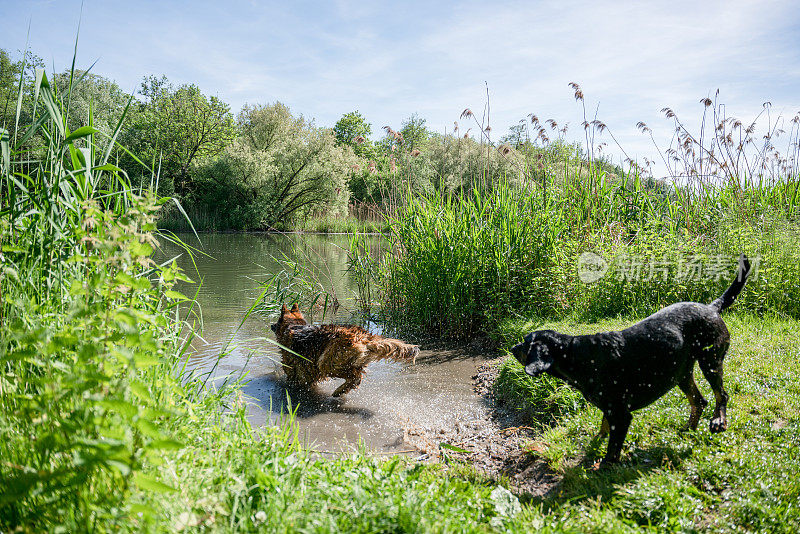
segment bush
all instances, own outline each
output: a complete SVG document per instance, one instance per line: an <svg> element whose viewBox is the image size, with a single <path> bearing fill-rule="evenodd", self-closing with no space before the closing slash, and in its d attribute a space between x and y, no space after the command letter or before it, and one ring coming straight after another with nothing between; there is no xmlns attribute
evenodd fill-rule
<svg viewBox="0 0 800 534"><path fill-rule="evenodd" d="M337 147L331 130L318 129L301 118L294 118L287 108L279 103L267 106L245 107L237 118L241 136L224 150L221 156L196 168L197 189L191 204L216 218L224 227L244 230L285 229L315 211L325 211L332 215L346 216L349 197L346 182L355 159L348 147Z"/></svg>

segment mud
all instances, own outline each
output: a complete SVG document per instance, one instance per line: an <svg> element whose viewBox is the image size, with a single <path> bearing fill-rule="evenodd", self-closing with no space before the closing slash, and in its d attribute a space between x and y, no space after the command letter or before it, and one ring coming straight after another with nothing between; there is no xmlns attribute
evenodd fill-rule
<svg viewBox="0 0 800 534"><path fill-rule="evenodd" d="M505 477L516 493L537 497L544 497L558 485L559 477L547 466L546 462L532 453L531 447L535 447L535 430L527 425L527 421L521 413L505 406L494 397L492 387L497 376L501 358L497 358L480 364L472 378L474 394L480 398L486 410L474 419L458 421L455 425L430 428L411 426L404 430L404 440L421 451L419 461L440 462L455 459L471 464L479 471L493 478Z"/></svg>

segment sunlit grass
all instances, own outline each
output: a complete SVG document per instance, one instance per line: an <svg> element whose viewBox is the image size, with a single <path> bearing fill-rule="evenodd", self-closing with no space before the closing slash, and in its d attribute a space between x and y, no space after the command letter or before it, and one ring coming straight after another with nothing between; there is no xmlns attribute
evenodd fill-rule
<svg viewBox="0 0 800 534"><path fill-rule="evenodd" d="M794 378L800 371L800 332L797 321L743 314L726 316L733 341L725 363L726 388L730 395L728 430L719 436L707 432L711 410L707 408L697 432L680 432L689 414L687 401L677 387L652 405L635 413L620 465L597 473L589 468L604 454L605 444L596 438L602 414L589 404L576 412L572 397L559 399L560 413L556 416L532 412L532 422L541 422L543 429L535 441L535 453L563 477L555 492L539 502L553 519L589 524L611 518L611 524L653 526L668 529L790 531L800 518L800 485L792 474L800 467L796 443L800 435L800 386ZM503 366L495 392L509 403L528 411L528 402L540 407L539 391L551 389L548 378L530 379L510 356ZM596 323L557 322L540 324L535 328L550 328L575 335L628 327L631 321L607 320ZM705 397L713 398L708 384L700 377L697 382ZM533 326L520 320L517 326L520 334Z"/></svg>

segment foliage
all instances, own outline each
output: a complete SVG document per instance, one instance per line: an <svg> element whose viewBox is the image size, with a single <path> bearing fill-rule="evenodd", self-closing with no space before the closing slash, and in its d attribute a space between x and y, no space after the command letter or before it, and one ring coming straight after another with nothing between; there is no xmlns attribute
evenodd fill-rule
<svg viewBox="0 0 800 534"><path fill-rule="evenodd" d="M401 124L400 133L404 141L404 148L411 150L418 149L422 149L425 145L430 133L426 127L426 120L415 113Z"/></svg>
<svg viewBox="0 0 800 534"><path fill-rule="evenodd" d="M370 125L358 110L344 114L333 127L333 132L338 146L349 146L357 156L368 160L376 157L374 145L370 138L372 132L371 123Z"/></svg>
<svg viewBox="0 0 800 534"><path fill-rule="evenodd" d="M590 319L621 314L640 315L679 300L711 301L723 291L736 267L736 258L743 251L759 259L764 277L755 278L738 305L758 312L771 311L799 318L800 310L790 297L798 287L800 260L792 244L797 237L797 203L793 201L799 185L797 177L695 185L652 181L637 174L619 176L606 171L600 162L587 163L577 148L559 142L524 153L501 148L503 166L486 157L483 176L474 159L477 178L468 185L451 186L449 194L440 191L451 179L436 183L435 194L401 189L398 208L389 220L391 253L386 255L379 282L389 313L439 334L462 336L477 332L492 333L505 317L534 312L541 317L577 316ZM576 268L579 255L587 250L601 255L610 267L606 276L592 285L580 281ZM432 139L427 150L439 161L463 169L459 156L458 138L444 138L441 145ZM691 277L681 273L682 265L700 261L709 272ZM640 266L634 277L624 272L626 257ZM444 163L433 176L453 176ZM654 276L650 265L660 266ZM531 155L536 167L527 165Z"/></svg>
<svg viewBox="0 0 800 534"><path fill-rule="evenodd" d="M11 139L18 137L17 125L30 125L33 111L35 74L37 69L44 69L44 63L42 59L28 51L23 54L23 58L14 61L6 50L0 48L0 125L8 131Z"/></svg>
<svg viewBox="0 0 800 534"><path fill-rule="evenodd" d="M145 99L138 104L138 109L122 141L142 160L159 170L160 181L158 190L166 195L174 193L183 199L196 189L191 173L193 164L221 153L236 136L236 129L229 105L214 96L206 97L195 84L186 84L174 88L165 77L159 78L150 75L142 83L140 93Z"/></svg>
<svg viewBox="0 0 800 534"><path fill-rule="evenodd" d="M260 229L285 228L315 210L323 210L332 214L345 214L348 200L346 181L353 163L352 153L335 145L335 140L330 130L316 128L302 117L295 118L283 104L277 103L266 106L246 106L239 115L237 120L242 137L229 145L219 157L206 163L197 170L197 189L195 202L204 206L207 211L225 214L225 224L239 229Z"/></svg>
<svg viewBox="0 0 800 534"><path fill-rule="evenodd" d="M135 490L172 490L145 471L159 460L163 451L182 447L164 429L176 412L174 393L181 387L175 375L178 332L168 315L182 296L169 289L180 274L175 266L160 267L152 262L155 200L133 196L121 170L108 162L111 151L101 151L91 143L96 130L90 126L71 131L64 111L44 72L36 72L39 114L26 131L48 140L41 159L32 160L23 142L10 142L6 130L0 130L0 146L3 157L0 177L6 190L0 214L0 418L0 488L0 524L4 530L18 526L28 529L62 525L68 530L92 530L97 523L112 524L129 514L128 501ZM80 149L75 146L79 139L87 145Z"/></svg>
<svg viewBox="0 0 800 534"><path fill-rule="evenodd" d="M106 135L95 138L94 142L97 147L104 150L124 114L131 120L132 114L128 106L131 99L115 82L96 74L77 69L73 71L67 71L57 74L54 78L54 83L58 89L58 93L68 100L69 105L66 111L66 119L68 127L73 131L82 126L89 125Z"/></svg>
<svg viewBox="0 0 800 534"><path fill-rule="evenodd" d="M440 335L473 335L484 331L511 310L526 310L553 305L559 288L545 276L557 259L552 255L556 245L557 214L547 209L536 195L520 193L505 180L491 191L476 189L463 196L432 194L409 198L390 221L390 250L386 257L383 282L391 311Z"/></svg>
<svg viewBox="0 0 800 534"><path fill-rule="evenodd" d="M514 498L488 480L435 467L411 464L400 458L386 460L358 454L331 461L314 458L301 444L290 416L283 425L254 431L245 418L244 403L229 396L230 388L215 392L198 376L181 374L180 320L175 306L186 299L169 287L182 275L174 266L160 267L152 263L154 200L133 195L118 168L103 161L109 157L91 146L92 127L71 132L45 76L41 75L40 95L45 113L43 137L50 139L45 158L21 167L17 148L2 131L2 179L7 191L0 213L0 294L0 364L3 370L0 387L0 529L8 531L170 531L196 527L236 531L319 529L367 531L392 529L440 531L473 530L510 524L519 509ZM79 138L88 144L82 152L73 145Z"/></svg>

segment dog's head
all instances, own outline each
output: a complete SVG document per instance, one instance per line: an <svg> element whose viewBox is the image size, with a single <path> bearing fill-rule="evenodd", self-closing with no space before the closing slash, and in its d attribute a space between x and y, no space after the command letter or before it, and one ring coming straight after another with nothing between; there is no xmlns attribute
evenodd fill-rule
<svg viewBox="0 0 800 534"><path fill-rule="evenodd" d="M512 354L524 367L527 374L534 377L539 375L551 368L557 359L565 355L566 345L560 334L550 330L543 330L530 333L525 336L523 342L518 344L511 349Z"/></svg>
<svg viewBox="0 0 800 534"><path fill-rule="evenodd" d="M307 323L303 315L299 310L298 304L295 302L290 310L285 304L282 305L281 314L277 322L277 323L271 325L272 331L277 333L289 326L294 325L303 325Z"/></svg>

